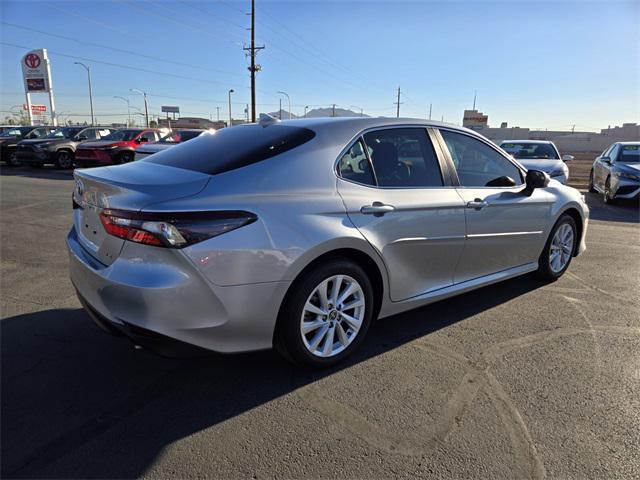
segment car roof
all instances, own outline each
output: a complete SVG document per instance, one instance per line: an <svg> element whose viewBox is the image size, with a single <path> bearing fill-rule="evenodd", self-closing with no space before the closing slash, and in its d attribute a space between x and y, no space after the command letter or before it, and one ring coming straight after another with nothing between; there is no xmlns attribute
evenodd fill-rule
<svg viewBox="0 0 640 480"><path fill-rule="evenodd" d="M528 143L535 144L551 144L554 142L547 140L534 140L529 139L525 140L504 140L499 144L508 143L520 143L524 144Z"/></svg>
<svg viewBox="0 0 640 480"><path fill-rule="evenodd" d="M273 125L293 126L310 129L321 135L333 138L336 142L341 143L346 142L353 138L364 130L375 128L382 128L394 126L412 126L442 128L454 129L458 131L464 132L485 140L479 133L469 129L455 125L443 122L424 119L407 118L363 117L319 117L315 118L305 118L277 121ZM243 128L242 124L232 128Z"/></svg>
<svg viewBox="0 0 640 480"><path fill-rule="evenodd" d="M623 145L640 145L640 141L627 141L623 142L616 142L616 144Z"/></svg>

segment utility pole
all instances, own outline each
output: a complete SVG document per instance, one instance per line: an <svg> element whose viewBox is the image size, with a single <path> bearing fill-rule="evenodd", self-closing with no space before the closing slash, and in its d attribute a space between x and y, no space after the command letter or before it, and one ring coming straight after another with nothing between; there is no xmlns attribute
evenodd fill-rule
<svg viewBox="0 0 640 480"><path fill-rule="evenodd" d="M257 71L260 71L261 67L260 65L256 65L255 58L258 51L265 48L265 46L255 47L255 0L251 0L251 13L249 14L251 17L251 25L250 29L251 33L251 40L250 47L244 47L242 50L249 51L250 61L250 65L248 68L250 72L251 82L251 121L256 122L256 101L255 76Z"/></svg>
<svg viewBox="0 0 640 480"><path fill-rule="evenodd" d="M432 118L432 103L430 103L429 116L429 120L433 119Z"/></svg>
<svg viewBox="0 0 640 480"><path fill-rule="evenodd" d="M395 102L395 104L397 107L397 118L401 117L400 116L400 105L404 102L400 102L401 89L398 86L397 95L397 102Z"/></svg>
<svg viewBox="0 0 640 480"><path fill-rule="evenodd" d="M149 120L148 109L147 96L146 92L143 91L138 89L130 89L131 92L137 93L142 95L144 100L145 114L145 118L146 128L149 128Z"/></svg>
<svg viewBox="0 0 640 480"><path fill-rule="evenodd" d="M476 102L477 94L477 90L474 90L474 95L473 106L473 110L477 109L476 108Z"/></svg>
<svg viewBox="0 0 640 480"><path fill-rule="evenodd" d="M573 134L575 129L575 125L576 124L572 125L571 133Z"/></svg>
<svg viewBox="0 0 640 480"><path fill-rule="evenodd" d="M278 117L281 121L282 117L282 100L280 97L279 102L279 110Z"/></svg>
<svg viewBox="0 0 640 480"><path fill-rule="evenodd" d="M308 117L307 116L307 112L309 107L308 105L304 107L304 118Z"/></svg>
<svg viewBox="0 0 640 480"><path fill-rule="evenodd" d="M332 104L332 117L335 117L335 110L336 104Z"/></svg>

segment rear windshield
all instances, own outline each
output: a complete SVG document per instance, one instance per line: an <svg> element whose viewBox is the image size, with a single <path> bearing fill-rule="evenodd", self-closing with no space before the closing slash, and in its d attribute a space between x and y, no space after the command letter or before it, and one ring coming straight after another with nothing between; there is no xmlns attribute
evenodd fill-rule
<svg viewBox="0 0 640 480"><path fill-rule="evenodd" d="M262 161L288 151L305 143L314 138L315 133L309 129L285 125L271 125L267 127L252 124L224 128L212 133L205 133L190 141L181 143L175 147L158 153L142 161L165 165L210 174L216 174L232 170Z"/></svg>
<svg viewBox="0 0 640 480"><path fill-rule="evenodd" d="M200 135L203 131L197 131L188 130L184 131L175 131L168 134L160 139L158 143L169 143L171 144L183 142L194 138Z"/></svg>
<svg viewBox="0 0 640 480"><path fill-rule="evenodd" d="M501 147L507 152L512 155L517 159L559 159L555 149L551 144L545 143L515 143L509 142L501 144Z"/></svg>

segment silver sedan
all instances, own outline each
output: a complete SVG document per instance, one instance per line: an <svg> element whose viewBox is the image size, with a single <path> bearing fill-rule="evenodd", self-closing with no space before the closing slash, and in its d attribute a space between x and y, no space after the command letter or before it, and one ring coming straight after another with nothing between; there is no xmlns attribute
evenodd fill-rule
<svg viewBox="0 0 640 480"><path fill-rule="evenodd" d="M534 272L551 282L565 273L573 257L583 251L589 211L581 194L535 170L526 171L493 143L469 130L435 122L399 119L337 118L280 121L264 116L259 123L232 127L209 133L138 162L119 166L75 171L74 224L67 238L71 279L85 308L102 328L162 351L186 344L220 352L238 352L276 347L284 356L302 366L325 367L341 361L360 345L372 321L519 275Z"/></svg>

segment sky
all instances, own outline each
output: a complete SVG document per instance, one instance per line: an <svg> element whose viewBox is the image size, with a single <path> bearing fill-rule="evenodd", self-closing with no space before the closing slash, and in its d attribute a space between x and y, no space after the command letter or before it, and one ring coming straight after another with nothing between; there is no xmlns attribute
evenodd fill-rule
<svg viewBox="0 0 640 480"><path fill-rule="evenodd" d="M266 47L258 53L257 102L259 112L277 111L280 98L288 109L287 99L277 91L288 92L294 114L302 115L306 104L313 108L335 105L373 116L395 116L397 87L401 87L401 117L427 118L432 107L432 118L460 124L464 108L470 108L477 90L477 108L489 116L489 124L555 129L597 130L626 122L640 122L640 1L390 1L256 1L256 41ZM248 61L242 46L248 46L250 0L116 0L112 1L0 0L0 113L2 120L25 102L19 60L30 48L48 48L57 112L76 121L90 120L86 70L73 63L80 60L91 68L95 115L102 124L126 121L127 104L116 96L128 97L134 115L144 107L142 97L129 89L146 90L151 114L159 114L161 105L179 105L182 115L212 118L228 119L228 90L232 89L233 118L242 117L250 99ZM34 94L32 102L48 104L47 94Z"/></svg>

